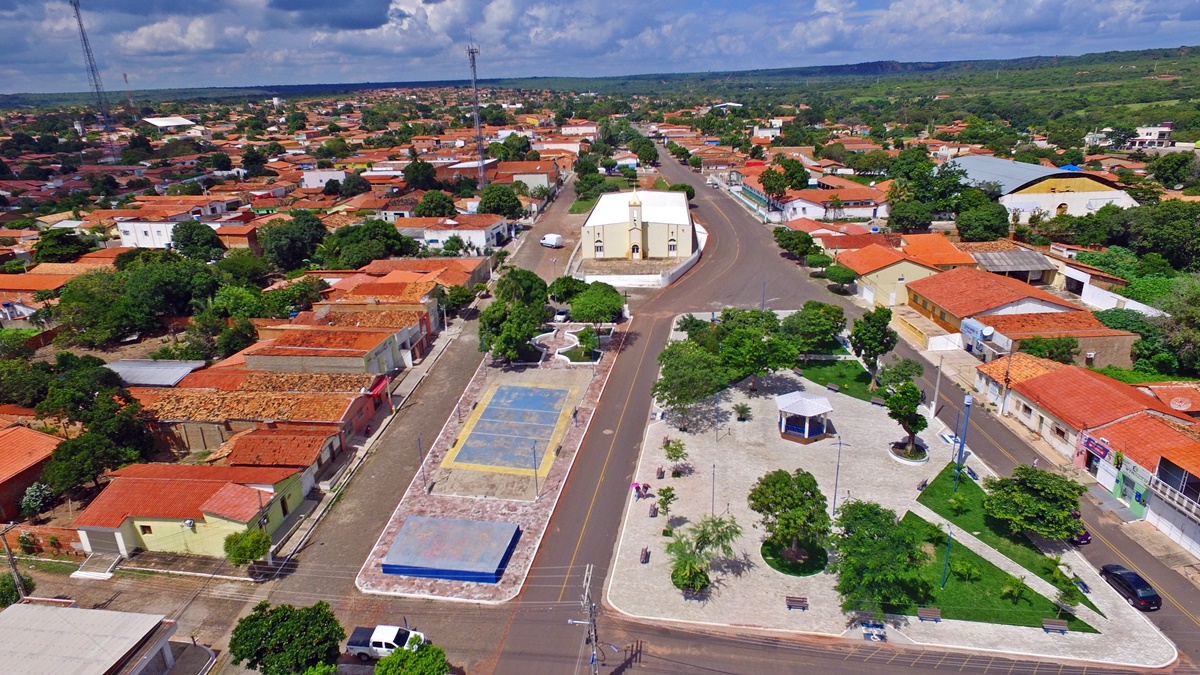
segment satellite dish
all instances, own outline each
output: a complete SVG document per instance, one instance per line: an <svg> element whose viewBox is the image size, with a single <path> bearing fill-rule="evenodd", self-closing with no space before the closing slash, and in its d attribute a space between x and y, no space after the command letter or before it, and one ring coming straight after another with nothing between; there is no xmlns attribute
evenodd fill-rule
<svg viewBox="0 0 1200 675"><path fill-rule="evenodd" d="M874 187L876 184L876 182L875 181L871 181L869 184L870 187Z"/></svg>
<svg viewBox="0 0 1200 675"><path fill-rule="evenodd" d="M1181 183L1175 185L1172 189L1175 190L1182 190L1185 186Z"/></svg>
<svg viewBox="0 0 1200 675"><path fill-rule="evenodd" d="M1169 406L1173 409L1179 411L1186 411L1191 409L1192 405L1192 401L1185 397L1177 397L1170 400Z"/></svg>
<svg viewBox="0 0 1200 675"><path fill-rule="evenodd" d="M183 526L188 529L192 529L195 525L194 520L190 519L185 519L183 522Z"/></svg>

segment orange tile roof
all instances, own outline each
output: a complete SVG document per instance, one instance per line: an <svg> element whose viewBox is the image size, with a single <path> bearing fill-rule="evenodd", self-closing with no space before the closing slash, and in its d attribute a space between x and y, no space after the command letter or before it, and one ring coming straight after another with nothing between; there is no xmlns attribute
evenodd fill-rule
<svg viewBox="0 0 1200 675"><path fill-rule="evenodd" d="M1001 252L1025 250L1009 239L999 239L999 240L984 242L955 242L954 245L957 249L968 253L983 252Z"/></svg>
<svg viewBox="0 0 1200 675"><path fill-rule="evenodd" d="M1135 388L1087 369L1074 366L1067 366L1056 371L1014 384L1013 389L1076 430L1091 429L1126 416L1149 410L1191 423L1191 419L1161 403L1158 399Z"/></svg>
<svg viewBox="0 0 1200 675"><path fill-rule="evenodd" d="M436 284L432 282L398 283L376 283L359 284L352 290L346 293L346 297L371 297L386 298L397 303L420 303L434 288Z"/></svg>
<svg viewBox="0 0 1200 675"><path fill-rule="evenodd" d="M1132 336L1136 334L1120 330L1107 328L1089 311L1069 311L1043 313L978 315L976 319L986 325L990 325L999 333L1011 338L1019 339L1024 337L1041 336L1074 336L1083 337L1106 336Z"/></svg>
<svg viewBox="0 0 1200 675"><path fill-rule="evenodd" d="M176 519L203 519L206 512L244 522L257 515L261 498L264 504L270 497L247 485L275 485L297 472L295 468L210 466L161 464L138 464L111 472L112 479L107 486L75 520L75 527L117 528L129 517Z"/></svg>
<svg viewBox="0 0 1200 675"><path fill-rule="evenodd" d="M866 234L819 234L814 236L825 249L843 251L858 249L874 244L889 246L888 240L884 235L877 233L868 233Z"/></svg>
<svg viewBox="0 0 1200 675"><path fill-rule="evenodd" d="M23 291L54 290L60 288L77 275L45 274L27 274L10 274L0 275L0 292L7 291Z"/></svg>
<svg viewBox="0 0 1200 675"><path fill-rule="evenodd" d="M1083 308L1035 287L1015 279L973 268L964 266L908 283L906 288L915 292L959 318L969 317L1027 299L1033 299L1071 310L1082 310Z"/></svg>
<svg viewBox="0 0 1200 675"><path fill-rule="evenodd" d="M843 222L828 223L806 218L800 218L783 222L782 225L793 230L804 231L810 234L822 230L839 233L844 235L869 234L869 229L855 223Z"/></svg>
<svg viewBox="0 0 1200 675"><path fill-rule="evenodd" d="M191 373L178 383L177 388L202 389L206 388L227 391L241 391L318 393L357 393L372 386L378 376L370 374L344 373L278 373L265 371L224 368L226 369L207 369Z"/></svg>
<svg viewBox="0 0 1200 675"><path fill-rule="evenodd" d="M963 252L941 234L905 234L903 238L903 250L911 255L916 256L936 266L941 265L974 265L976 261L970 253Z"/></svg>
<svg viewBox="0 0 1200 675"><path fill-rule="evenodd" d="M1001 357L980 365L976 367L977 371L982 372L993 380L999 383L1004 383L1006 374L1011 385L1020 382L1065 368L1066 364L1034 356L1020 351L1010 356ZM1010 357L1012 361L1010 367L1009 362Z"/></svg>
<svg viewBox="0 0 1200 675"><path fill-rule="evenodd" d="M310 322L315 325L329 325L343 327L384 328L396 331L420 324L421 318L428 313L412 310L369 310L367 311L331 311L321 318L306 317L306 322Z"/></svg>
<svg viewBox="0 0 1200 675"><path fill-rule="evenodd" d="M226 459L231 466L262 466L309 467L315 463L328 438L336 434L325 431L318 431L258 429L232 440L233 447Z"/></svg>
<svg viewBox="0 0 1200 675"><path fill-rule="evenodd" d="M285 331L276 338L274 348L298 347L302 348L339 350L344 349L370 351L393 335L393 331L372 329L356 331L352 330L325 330L301 328Z"/></svg>
<svg viewBox="0 0 1200 675"><path fill-rule="evenodd" d="M1105 445L1114 450L1119 451L1129 459L1152 473L1157 469L1159 457L1164 457L1194 475L1200 475L1200 434L1193 428L1167 420L1151 413L1141 413L1089 431L1090 436L1105 439Z"/></svg>
<svg viewBox="0 0 1200 675"><path fill-rule="evenodd" d="M357 395L343 394L287 392L283 393L238 391L228 392L210 389L163 389L129 388L130 393L142 404L146 417L161 422L187 421L223 423L233 420L267 420L300 421L319 423L336 423L342 421Z"/></svg>
<svg viewBox="0 0 1200 675"><path fill-rule="evenodd" d="M1200 383L1168 383L1166 384L1148 384L1140 386L1148 389L1161 401L1175 410L1189 413L1200 412Z"/></svg>
<svg viewBox="0 0 1200 675"><path fill-rule="evenodd" d="M13 426L0 430L0 484L5 483L31 467L48 460L62 439L21 426Z"/></svg>
<svg viewBox="0 0 1200 675"><path fill-rule="evenodd" d="M861 275L869 274L906 260L936 272L936 267L928 263L891 248L877 244L872 244L863 248L844 252L837 256L837 262Z"/></svg>

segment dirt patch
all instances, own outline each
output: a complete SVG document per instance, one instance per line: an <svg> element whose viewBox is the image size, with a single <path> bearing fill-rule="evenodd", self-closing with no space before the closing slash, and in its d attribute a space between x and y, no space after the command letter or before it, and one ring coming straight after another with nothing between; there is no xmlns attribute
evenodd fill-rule
<svg viewBox="0 0 1200 675"><path fill-rule="evenodd" d="M76 346L67 347L62 345L51 344L36 350L32 360L36 361L53 362L58 352L69 351L78 356L88 355L96 357L108 363L126 359L149 359L151 354L162 346L171 342L172 338L169 334L164 333L159 335L143 336L140 340L126 344L122 344L108 349L94 349Z"/></svg>

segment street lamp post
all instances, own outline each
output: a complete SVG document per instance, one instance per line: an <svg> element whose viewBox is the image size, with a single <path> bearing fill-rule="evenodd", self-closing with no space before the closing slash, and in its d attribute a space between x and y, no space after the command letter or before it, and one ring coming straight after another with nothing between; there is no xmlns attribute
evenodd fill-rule
<svg viewBox="0 0 1200 675"><path fill-rule="evenodd" d="M839 433L838 438L838 450L837 461L835 471L835 484L834 488L832 510L836 517L836 512L838 492L838 486L840 475L840 462L843 443Z"/></svg>
<svg viewBox="0 0 1200 675"><path fill-rule="evenodd" d="M941 584L941 588L944 589L947 581L948 569L948 565L953 534L952 533L952 528L948 526L947 528L948 534L948 538Z"/></svg>
<svg viewBox="0 0 1200 675"><path fill-rule="evenodd" d="M971 395L964 396L964 409L961 429L958 433L958 451L956 460L954 490L956 493L959 480L959 476L964 459L965 445L965 434L969 425L969 413L974 400Z"/></svg>
<svg viewBox="0 0 1200 675"><path fill-rule="evenodd" d="M929 411L931 416L936 418L936 414L940 390L940 382L942 371L942 365L944 358L944 354L939 356L939 360L937 368L937 372L935 380L935 389L934 396L929 405Z"/></svg>

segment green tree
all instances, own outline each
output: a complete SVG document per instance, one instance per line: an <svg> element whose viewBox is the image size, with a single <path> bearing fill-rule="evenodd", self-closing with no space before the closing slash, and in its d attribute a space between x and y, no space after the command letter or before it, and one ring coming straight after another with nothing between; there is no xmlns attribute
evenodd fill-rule
<svg viewBox="0 0 1200 675"><path fill-rule="evenodd" d="M54 493L48 486L41 482L34 482L25 491L20 503L21 513L28 518L33 519L53 504Z"/></svg>
<svg viewBox="0 0 1200 675"><path fill-rule="evenodd" d="M802 469L796 469L793 474L781 469L763 475L750 490L748 500L750 509L762 516L762 525L769 535L771 540L780 545L786 544L798 555L802 555L799 546L803 542L816 546L824 546L829 537L831 521L826 509L826 499L812 474Z"/></svg>
<svg viewBox="0 0 1200 675"><path fill-rule="evenodd" d="M509 186L497 183L491 183L481 192L478 208L478 213L498 214L514 220L520 218L523 214L523 208L519 199Z"/></svg>
<svg viewBox="0 0 1200 675"><path fill-rule="evenodd" d="M212 307L220 316L238 318L246 318L259 317L263 315L263 304L262 293L256 288L248 288L240 286L226 285L219 288L212 301Z"/></svg>
<svg viewBox="0 0 1200 675"><path fill-rule="evenodd" d="M528 304L544 304L547 299L547 284L532 271L520 268L513 268L508 271L497 281L494 293L497 300L507 303Z"/></svg>
<svg viewBox="0 0 1200 675"><path fill-rule="evenodd" d="M232 168L232 161L228 154L222 152L218 152L207 156L207 162L210 167L217 171L230 171Z"/></svg>
<svg viewBox="0 0 1200 675"><path fill-rule="evenodd" d="M691 155L687 161L689 166L694 169L699 169L702 167L703 161L699 156Z"/></svg>
<svg viewBox="0 0 1200 675"><path fill-rule="evenodd" d="M32 258L35 263L58 262L72 262L80 256L94 248L93 244L79 236L69 229L52 229L41 234L34 244Z"/></svg>
<svg viewBox="0 0 1200 675"><path fill-rule="evenodd" d="M895 393L900 386L906 383L911 383L923 375L923 367L920 362L914 359L894 357L892 363L882 366L879 373L879 384L890 394Z"/></svg>
<svg viewBox="0 0 1200 675"><path fill-rule="evenodd" d="M802 230L793 230L787 227L780 226L773 229L773 235L778 246L796 258L803 258L813 251L815 246L812 236Z"/></svg>
<svg viewBox="0 0 1200 675"><path fill-rule="evenodd" d="M34 351L27 345L32 335L29 331L0 329L0 359L24 359L33 355Z"/></svg>
<svg viewBox="0 0 1200 675"><path fill-rule="evenodd" d="M664 518L669 518L669 514L672 506L678 498L673 487L667 486L658 488L657 493L657 505Z"/></svg>
<svg viewBox="0 0 1200 675"><path fill-rule="evenodd" d="M805 264L809 267L815 268L823 270L833 264L833 258L821 252L814 252L808 254L805 259Z"/></svg>
<svg viewBox="0 0 1200 675"><path fill-rule="evenodd" d="M892 204L889 212L888 223L891 228L902 233L911 233L928 232L932 224L932 209L928 204L916 201L900 201Z"/></svg>
<svg viewBox="0 0 1200 675"><path fill-rule="evenodd" d="M322 194L328 196L336 196L340 194L342 188L341 183L339 180L332 178L325 182L322 190Z"/></svg>
<svg viewBox="0 0 1200 675"><path fill-rule="evenodd" d="M652 385L652 393L657 403L683 417L695 403L721 390L727 381L720 358L690 340L670 341L658 358L661 368L660 378Z"/></svg>
<svg viewBox="0 0 1200 675"><path fill-rule="evenodd" d="M1178 184L1189 185L1200 179L1200 161L1193 152L1175 152L1158 156L1147 162L1147 169L1164 187L1171 188Z"/></svg>
<svg viewBox="0 0 1200 675"><path fill-rule="evenodd" d="M11 403L25 407L32 407L44 399L54 376L52 370L47 364L41 363L36 364L24 359L0 360L0 402Z"/></svg>
<svg viewBox="0 0 1200 675"><path fill-rule="evenodd" d="M374 675L447 675L452 671L443 649L434 645L421 642L419 637L412 635L407 649L399 649L377 662L374 669Z"/></svg>
<svg viewBox="0 0 1200 675"><path fill-rule="evenodd" d="M1087 490L1084 486L1070 479L1045 470L1037 469L1027 465L1017 465L1012 476L1003 478L989 477L984 478L984 487L987 493L984 500L984 510L991 517L1005 522L1013 533L1031 532L1049 539L1064 539L1076 535L1081 526L1073 514L1079 507L1079 498Z"/></svg>
<svg viewBox="0 0 1200 675"><path fill-rule="evenodd" d="M664 457L672 464L672 472L678 472L682 470L681 464L687 460L689 456L684 443L681 439L666 439L663 444Z"/></svg>
<svg viewBox="0 0 1200 675"><path fill-rule="evenodd" d="M371 191L370 183L358 173L347 173L345 180L341 183L339 194L341 198L346 198Z"/></svg>
<svg viewBox="0 0 1200 675"><path fill-rule="evenodd" d="M899 423L908 435L907 449L910 454L914 451L916 435L927 428L928 420L920 413L921 395L920 389L911 382L905 382L897 387L894 393L885 400L885 404L888 410L888 416Z"/></svg>
<svg viewBox="0 0 1200 675"><path fill-rule="evenodd" d="M839 306L810 300L805 302L802 308L782 320L779 333L795 345L799 353L806 356L821 346L833 343L845 328L845 318L843 309Z"/></svg>
<svg viewBox="0 0 1200 675"><path fill-rule="evenodd" d="M669 186L669 191L682 192L686 194L689 201L694 200L696 194L695 189L692 185L685 183L677 183Z"/></svg>
<svg viewBox="0 0 1200 675"><path fill-rule="evenodd" d="M1179 366L1189 372L1196 372L1200 363L1200 276L1190 275L1178 281L1170 295L1161 300L1160 306L1170 316L1157 318L1154 322L1162 332L1162 344L1178 359Z"/></svg>
<svg viewBox="0 0 1200 675"><path fill-rule="evenodd" d="M875 387L874 375L878 372L878 361L879 357L892 351L898 343L898 334L889 325L892 313L888 307L878 307L854 322L850 336L850 343L855 354L864 360L873 376L872 388Z"/></svg>
<svg viewBox="0 0 1200 675"><path fill-rule="evenodd" d="M562 276L555 279L548 287L548 296L558 302L569 303L576 296L589 288L589 284L581 280L571 276Z"/></svg>
<svg viewBox="0 0 1200 675"><path fill-rule="evenodd" d="M273 607L264 600L254 607L252 613L242 618L234 629L228 647L234 664L240 665L244 660L248 666L266 675L292 675L314 666L336 663L340 652L340 643L347 635L328 604L323 601L306 608L299 608L286 604Z"/></svg>
<svg viewBox="0 0 1200 675"><path fill-rule="evenodd" d="M16 586L15 580L11 574L2 574L0 577L0 608L4 608L19 602L21 597ZM22 584L26 594L32 594L36 588L36 581L32 578L24 573L20 573Z"/></svg>
<svg viewBox="0 0 1200 675"><path fill-rule="evenodd" d="M960 214L957 221L958 232L963 241L973 242L980 241L992 241L1005 238L1009 235L1009 216L1008 211L1002 204L988 201L987 205L978 207Z"/></svg>
<svg viewBox="0 0 1200 675"><path fill-rule="evenodd" d="M290 271L304 266L313 256L317 247L324 239L327 233L325 226L317 217L306 211L294 212L292 221L272 220L258 231L265 258L281 270Z"/></svg>
<svg viewBox="0 0 1200 675"><path fill-rule="evenodd" d="M231 325L223 329L218 335L215 342L216 356L223 359L228 357L249 347L257 342L258 336L255 326L245 316L237 319Z"/></svg>
<svg viewBox="0 0 1200 675"><path fill-rule="evenodd" d="M810 176L808 171L799 160L788 158L783 158L780 162L788 188L796 190L808 189Z"/></svg>
<svg viewBox="0 0 1200 675"><path fill-rule="evenodd" d="M583 323L598 324L614 321L621 312L624 306L624 296L612 286L602 282L593 282L584 290L573 296L570 301L570 315L572 320Z"/></svg>
<svg viewBox="0 0 1200 675"><path fill-rule="evenodd" d="M263 558L268 554L272 543L271 535L260 529L249 529L243 531L229 533L224 540L223 547L226 558L233 566L243 566Z"/></svg>
<svg viewBox="0 0 1200 675"><path fill-rule="evenodd" d="M418 159L409 163L404 170L404 178L407 185L411 189L430 190L434 190L438 188L440 184L436 176L436 168L431 164L422 160Z"/></svg>
<svg viewBox="0 0 1200 675"><path fill-rule="evenodd" d="M1071 364L1078 355L1080 351L1078 340L1070 336L1049 337L1034 337L1022 339L1019 343L1019 351L1035 356L1048 359L1062 363Z"/></svg>
<svg viewBox="0 0 1200 675"><path fill-rule="evenodd" d="M849 268L839 265L833 265L825 268L825 277L845 290L845 285L855 282L857 278L858 274Z"/></svg>
<svg viewBox="0 0 1200 675"><path fill-rule="evenodd" d="M795 344L780 335L767 333L756 328L738 328L729 332L721 343L720 356L727 373L738 379L747 375L751 376L751 391L757 391L758 378L768 373L794 366L797 360L798 352Z"/></svg>
<svg viewBox="0 0 1200 675"><path fill-rule="evenodd" d="M208 225L200 221L186 220L175 225L172 231L172 248L185 258L203 261L216 260L222 257L224 249L216 232Z"/></svg>
<svg viewBox="0 0 1200 675"><path fill-rule="evenodd" d="M271 264L264 259L256 256L247 249L236 248L231 250L222 258L212 265L223 274L228 283L236 286L255 287L271 273Z"/></svg>
<svg viewBox="0 0 1200 675"><path fill-rule="evenodd" d="M759 182L765 195L769 198L779 202L786 194L788 188L787 179L783 173L774 169L766 169L759 175Z"/></svg>
<svg viewBox="0 0 1200 675"><path fill-rule="evenodd" d="M909 521L899 520L895 512L872 502L850 501L839 509L835 523L838 532L832 537L832 546L835 552L831 568L839 574L836 589L842 598L842 610L847 611L868 611L880 617L889 605L916 605L927 596L929 584L922 576L921 566L928 559L922 548L922 532Z"/></svg>
<svg viewBox="0 0 1200 675"><path fill-rule="evenodd" d="M432 190L425 193L413 212L416 217L451 217L457 215L457 210L451 197L441 190Z"/></svg>
<svg viewBox="0 0 1200 675"><path fill-rule="evenodd" d="M63 441L55 448L43 472L43 478L52 490L61 494L80 486L89 481L98 487L98 477L107 471L142 460L138 450L127 447L120 447L108 438L98 433L88 431L77 437Z"/></svg>

